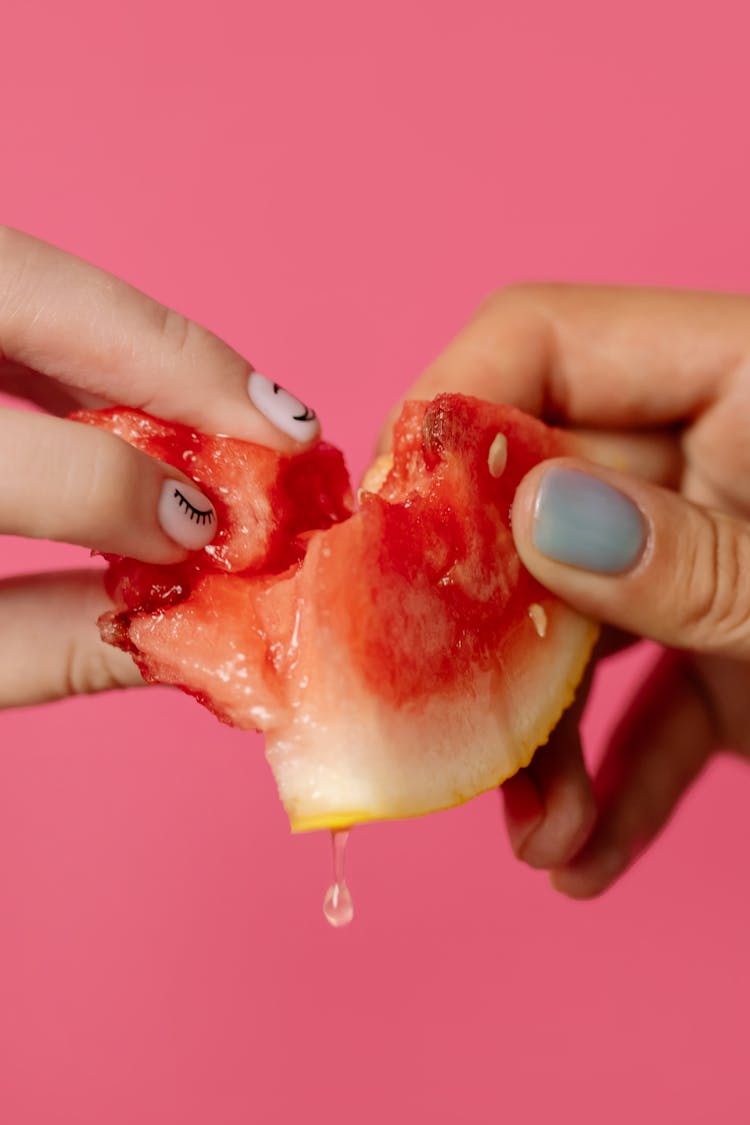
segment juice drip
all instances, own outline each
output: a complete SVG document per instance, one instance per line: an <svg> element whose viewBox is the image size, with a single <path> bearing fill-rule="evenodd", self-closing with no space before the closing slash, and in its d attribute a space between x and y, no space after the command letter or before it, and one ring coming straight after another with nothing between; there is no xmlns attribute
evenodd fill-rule
<svg viewBox="0 0 750 1125"><path fill-rule="evenodd" d="M333 862L334 880L326 894L323 906L323 912L328 922L334 927L339 927L347 925L352 921L354 913L353 902L345 880L345 864L346 848L350 833L349 829L332 831Z"/></svg>

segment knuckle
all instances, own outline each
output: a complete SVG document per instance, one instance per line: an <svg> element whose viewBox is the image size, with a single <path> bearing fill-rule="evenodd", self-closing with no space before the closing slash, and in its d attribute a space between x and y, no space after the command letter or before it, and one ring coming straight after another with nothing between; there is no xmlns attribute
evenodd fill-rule
<svg viewBox="0 0 750 1125"><path fill-rule="evenodd" d="M697 647L713 650L722 650L750 643L750 541L740 531L735 522L729 518L700 513L702 525L685 555L683 580L678 587L684 594L683 629Z"/></svg>
<svg viewBox="0 0 750 1125"><path fill-rule="evenodd" d="M555 345L555 331L556 309L560 302L559 295L565 287L553 283L530 281L511 283L491 293L480 306L475 319L478 323L489 323L497 326L502 325L511 330L518 346L525 340L527 349L531 340L543 349L544 366L548 368L553 365Z"/></svg>
<svg viewBox="0 0 750 1125"><path fill-rule="evenodd" d="M131 658L102 640L96 622L103 610L107 608L100 582L96 581L91 573L87 573L85 582L80 583L77 592L81 598L82 618L87 624L76 629L66 645L61 663L61 686L58 694L65 696L87 695L122 687L132 686L142 681Z"/></svg>
<svg viewBox="0 0 750 1125"><path fill-rule="evenodd" d="M503 315L509 307L514 307L533 300L537 287L535 282L512 282L490 292L481 303L479 309L479 314Z"/></svg>
<svg viewBox="0 0 750 1125"><path fill-rule="evenodd" d="M71 641L67 648L62 665L63 683L61 690L62 696L74 696L88 694L87 690L90 672L88 654L85 646L81 645L79 641L76 639Z"/></svg>
<svg viewBox="0 0 750 1125"><path fill-rule="evenodd" d="M485 304L495 310L509 308L532 308L545 305L553 295L563 287L553 283L530 280L512 282L493 291L486 299Z"/></svg>
<svg viewBox="0 0 750 1125"><path fill-rule="evenodd" d="M85 471L72 473L66 483L68 487L67 503L63 505L67 510L81 512L87 524L86 534L102 534L108 537L125 524L133 521L133 504L140 494L143 482L139 480L142 455L115 436L101 431L92 430L87 432L88 448L85 458Z"/></svg>
<svg viewBox="0 0 750 1125"><path fill-rule="evenodd" d="M169 307L157 305L154 312L154 323L157 339L156 355L161 355L163 368L170 374L164 381L158 380L143 409L157 411L164 406L162 401L171 384L175 369L185 370L192 375L201 375L205 372L224 374L235 373L238 368L246 375L250 366L218 337L207 328Z"/></svg>
<svg viewBox="0 0 750 1125"><path fill-rule="evenodd" d="M33 264L37 243L9 227L3 225L0 229L0 310L2 314L5 328L9 329L17 315L27 308L33 297L35 287Z"/></svg>
<svg viewBox="0 0 750 1125"><path fill-rule="evenodd" d="M222 383L225 379L231 384L238 376L246 380L251 369L250 364L219 337L201 324L166 306L156 305L152 314L156 338L155 355L160 358L162 369L149 394L141 405L144 410L158 414L169 407L175 384L176 370L200 379L208 379ZM181 399L185 398L185 386L181 383Z"/></svg>
<svg viewBox="0 0 750 1125"><path fill-rule="evenodd" d="M182 314L166 306L157 306L155 314L157 332L162 343L174 354L180 356L186 353L198 326Z"/></svg>
<svg viewBox="0 0 750 1125"><path fill-rule="evenodd" d="M28 236L24 236L17 230L5 224L0 223L0 262L13 256L21 242L29 241Z"/></svg>
<svg viewBox="0 0 750 1125"><path fill-rule="evenodd" d="M62 691L63 696L76 696L93 694L111 689L122 685L114 674L104 644L98 640L76 639L70 643L66 652L63 668L64 683Z"/></svg>

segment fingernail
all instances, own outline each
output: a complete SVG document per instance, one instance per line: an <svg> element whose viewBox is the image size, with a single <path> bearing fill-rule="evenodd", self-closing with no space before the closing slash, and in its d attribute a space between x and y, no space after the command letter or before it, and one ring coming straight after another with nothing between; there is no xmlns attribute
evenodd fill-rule
<svg viewBox="0 0 750 1125"><path fill-rule="evenodd" d="M579 471L563 468L552 468L544 475L535 500L532 536L533 545L542 554L553 560L602 574L616 574L629 570L639 558L645 546L647 531L644 518L634 503L622 493L600 480Z"/></svg>
<svg viewBox="0 0 750 1125"><path fill-rule="evenodd" d="M180 481L166 480L162 488L157 512L159 522L166 535L179 545L189 550L197 550L207 545L213 538L216 531L216 514L213 506L204 494L192 485Z"/></svg>
<svg viewBox="0 0 750 1125"><path fill-rule="evenodd" d="M250 399L259 411L280 430L299 442L309 442L320 434L320 423L315 412L294 396L279 385L257 372L252 372L248 380L248 391Z"/></svg>

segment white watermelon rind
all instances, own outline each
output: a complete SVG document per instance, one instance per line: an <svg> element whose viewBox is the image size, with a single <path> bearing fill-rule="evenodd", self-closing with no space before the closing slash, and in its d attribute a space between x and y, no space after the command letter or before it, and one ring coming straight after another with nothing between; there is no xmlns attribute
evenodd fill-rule
<svg viewBox="0 0 750 1125"><path fill-rule="evenodd" d="M530 763L537 748L546 743L565 710L572 704L599 634L597 625L552 599L544 604L549 624L545 637L538 637L530 620L528 626L534 636L523 637L523 645L510 648L530 654L523 667L482 670L461 696L434 697L420 710L390 708L362 687L358 692L348 668L346 698L339 694L335 714L318 715L304 707L304 721L267 736L266 753L294 832L344 829L358 823L416 817L459 805L497 786Z"/></svg>

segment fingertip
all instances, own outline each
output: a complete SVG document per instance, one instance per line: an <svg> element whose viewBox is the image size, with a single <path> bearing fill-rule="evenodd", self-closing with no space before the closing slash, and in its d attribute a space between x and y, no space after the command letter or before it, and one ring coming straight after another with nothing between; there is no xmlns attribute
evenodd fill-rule
<svg viewBox="0 0 750 1125"><path fill-rule="evenodd" d="M301 446L308 446L320 437L321 426L316 412L293 394L274 381L257 371L251 370L247 379L247 393L254 408L282 434Z"/></svg>
<svg viewBox="0 0 750 1125"><path fill-rule="evenodd" d="M562 773L545 789L544 781L534 775L533 768L519 771L501 786L507 832L512 849L518 859L535 869L553 869L568 863L582 848L590 836L596 822L597 812L596 804L588 777L583 770L571 771L566 775Z"/></svg>
<svg viewBox="0 0 750 1125"><path fill-rule="evenodd" d="M569 898L580 900L589 900L599 897L609 889L625 871L628 866L628 857L620 853L614 848L593 857L563 865L550 871L550 883L555 890Z"/></svg>
<svg viewBox="0 0 750 1125"><path fill-rule="evenodd" d="M517 858L522 859L527 840L533 834L544 818L544 806L541 796L532 776L525 770L520 770L517 774L506 780L500 788L507 833L511 847Z"/></svg>
<svg viewBox="0 0 750 1125"><path fill-rule="evenodd" d="M14 411L0 412L0 476L13 483L0 496L0 525L5 533L72 543L103 553L127 556L148 564L178 564L211 541L216 531L216 510L206 496L180 471L130 444L125 438L93 424Z"/></svg>
<svg viewBox="0 0 750 1125"><path fill-rule="evenodd" d="M589 901L599 896L603 889L576 874L572 874L568 869L554 869L549 872L549 881L552 889L567 898L578 901Z"/></svg>
<svg viewBox="0 0 750 1125"><path fill-rule="evenodd" d="M157 509L157 519L162 531L174 543L186 551L197 551L208 545L214 538L217 528L217 518L214 506L200 490L189 483L169 478L162 483Z"/></svg>
<svg viewBox="0 0 750 1125"><path fill-rule="evenodd" d="M584 757L578 726L586 692L586 685L573 708L566 712L547 743L537 750L529 766L516 776L527 788L519 796L517 790L509 789L510 810L518 824L511 822L514 832L512 838L518 858L534 868L549 869L564 865L578 853L591 835L597 816L597 805ZM530 809L529 794L536 794L537 809ZM526 808L521 802L526 797ZM520 804L520 814L515 810ZM514 778L516 785L522 784Z"/></svg>
<svg viewBox="0 0 750 1125"><path fill-rule="evenodd" d="M643 555L651 530L638 499L628 492L638 492L642 503L647 485L633 481L623 474L582 460L566 457L547 460L535 466L518 485L511 512L512 528L517 547L525 563L546 576L572 579L572 571L585 572L588 576L621 577L634 569ZM562 563L566 571L557 570Z"/></svg>
<svg viewBox="0 0 750 1125"><path fill-rule="evenodd" d="M294 456L314 446L321 438L321 424L317 412L279 384L258 373L238 359L237 365L242 370L215 375L211 383L197 386L175 398L174 388L165 387L141 406L145 412L160 419L188 426L204 434L225 436L274 450L284 456Z"/></svg>
<svg viewBox="0 0 750 1125"><path fill-rule="evenodd" d="M581 850L592 831L596 818L596 806L590 794L571 789L566 793L557 795L548 803L543 815L526 835L519 857L531 867L549 870L566 864Z"/></svg>

